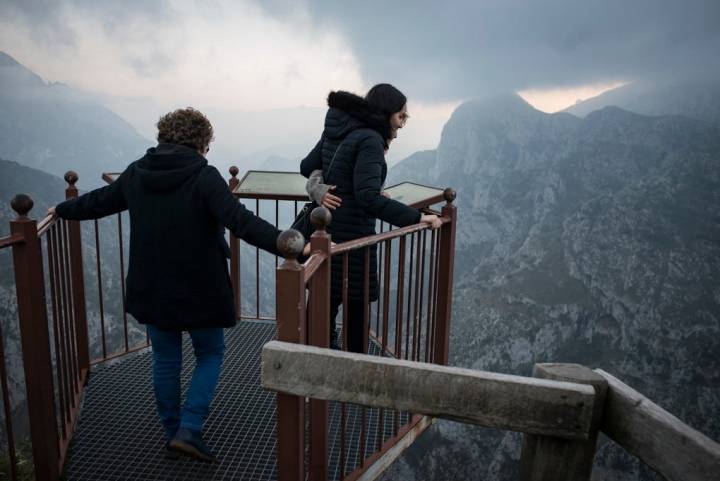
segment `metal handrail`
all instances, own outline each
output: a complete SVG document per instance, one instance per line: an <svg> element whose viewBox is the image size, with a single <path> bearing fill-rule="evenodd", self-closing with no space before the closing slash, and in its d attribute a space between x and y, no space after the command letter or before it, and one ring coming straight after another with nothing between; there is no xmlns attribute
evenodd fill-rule
<svg viewBox="0 0 720 481"><path fill-rule="evenodd" d="M23 235L18 233L0 238L0 249L23 243L25 242Z"/></svg>
<svg viewBox="0 0 720 481"><path fill-rule="evenodd" d="M430 226L426 223L422 222L408 226L377 234L338 244L337 244L330 249L333 256L382 242L425 230L430 229ZM451 219L447 217L439 217L443 224L451 222Z"/></svg>

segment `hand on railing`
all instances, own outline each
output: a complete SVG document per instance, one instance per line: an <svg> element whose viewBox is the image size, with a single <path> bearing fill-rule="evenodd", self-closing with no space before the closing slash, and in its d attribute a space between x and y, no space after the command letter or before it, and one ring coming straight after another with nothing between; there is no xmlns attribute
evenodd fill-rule
<svg viewBox="0 0 720 481"><path fill-rule="evenodd" d="M56 216L55 207L56 206L50 206L47 211L47 215L54 217Z"/></svg>
<svg viewBox="0 0 720 481"><path fill-rule="evenodd" d="M387 198L392 198L391 194L388 192L384 190L381 193L381 195Z"/></svg>
<svg viewBox="0 0 720 481"><path fill-rule="evenodd" d="M428 224L431 229L437 229L441 227L443 223L441 219L437 215L431 214L422 214L420 221Z"/></svg>

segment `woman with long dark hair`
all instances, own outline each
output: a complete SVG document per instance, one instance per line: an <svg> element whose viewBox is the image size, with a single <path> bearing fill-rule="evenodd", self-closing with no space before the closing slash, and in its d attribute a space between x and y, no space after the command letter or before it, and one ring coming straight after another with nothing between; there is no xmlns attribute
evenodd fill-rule
<svg viewBox="0 0 720 481"><path fill-rule="evenodd" d="M437 216L424 214L417 209L409 207L382 194L382 187L388 174L384 153L408 118L406 96L391 84L378 84L371 89L364 98L345 91L331 92L328 97L328 110L322 135L318 143L301 162L301 174L310 178L309 189L318 202L333 209L333 218L328 230L334 242L340 243L375 234L376 219L401 227L423 222L436 229L442 224ZM348 272L348 304L345 308L348 315L347 350L354 352L363 352L364 276L364 252L360 250L349 253ZM336 261L332 266L331 311L331 344L337 347L337 335L334 326L339 307L342 303L342 265ZM374 244L370 249L369 299L372 303L378 299L377 260L377 248Z"/></svg>

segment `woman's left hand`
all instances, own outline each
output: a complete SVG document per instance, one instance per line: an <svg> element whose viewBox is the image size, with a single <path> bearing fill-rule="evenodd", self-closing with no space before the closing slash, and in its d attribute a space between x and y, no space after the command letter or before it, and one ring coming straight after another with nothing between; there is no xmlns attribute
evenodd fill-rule
<svg viewBox="0 0 720 481"><path fill-rule="evenodd" d="M48 208L47 215L53 216L54 217L56 216L55 207L56 206L51 206L53 207Z"/></svg>
<svg viewBox="0 0 720 481"><path fill-rule="evenodd" d="M382 191L381 194L383 196L387 198L392 198L391 194L386 191Z"/></svg>

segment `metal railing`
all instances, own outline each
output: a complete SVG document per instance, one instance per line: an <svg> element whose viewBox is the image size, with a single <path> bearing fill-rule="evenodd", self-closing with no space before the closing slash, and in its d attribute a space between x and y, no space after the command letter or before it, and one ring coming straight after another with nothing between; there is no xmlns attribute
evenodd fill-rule
<svg viewBox="0 0 720 481"><path fill-rule="evenodd" d="M12 251L17 302L17 322L24 375L24 405L27 411L31 455L34 479L58 480L78 417L80 402L92 366L149 347L148 337L124 310L127 237L124 233L123 215L98 221L80 223L47 216L39 222L28 217L34 201L21 193L11 203L17 217L11 221L11 233L0 239L0 250ZM386 231L383 224L379 235L332 247L324 227L312 237L314 253L300 269L303 275L294 286L305 301L305 287L311 294L310 316L294 311L293 295L286 296L290 260L273 260L230 235L230 268L239 319L278 320L278 337L287 339L290 323L307 319L310 323L301 327L304 343L327 346L329 331L326 309L330 293L329 271L331 258L346 265L351 252L365 252L366 259L372 244L381 246L380 298L374 310L369 307L364 314L367 340L379 355L446 363L455 215L451 191L445 193L449 201L443 210L445 225L437 232L430 232L422 225ZM2 392L9 476L13 480L24 479L16 442L13 421L19 415L13 412L5 347L7 339L0 324L0 385ZM352 479L421 420L419 416L408 418L395 414L392 440L381 438L373 455L356 461L360 468L344 477ZM313 426L312 459L321 471L327 438L320 434L327 423L319 413L328 408L319 401L311 403ZM284 196L276 199L255 199L255 213L260 214L261 202L274 203L274 225L287 224L298 212L298 203L307 199ZM271 276L277 267L275 296L279 303L268 302L277 312L266 313L261 301L271 283L264 275ZM72 170L66 174L66 198L76 197L78 176ZM241 263L241 252L255 258L254 277L245 257ZM232 191L237 184L237 169L232 167L229 186ZM242 290L243 275L250 278L251 287ZM103 178L112 183L112 173ZM342 330L347 333L347 315ZM280 453L287 451L282 443Z"/></svg>
<svg viewBox="0 0 720 481"><path fill-rule="evenodd" d="M276 281L278 341L328 348L330 343L330 306L332 294L331 267L334 262L341 263L341 278L343 351L348 347L348 296L350 255L363 262L362 352L386 357L447 364L456 222L455 193L447 188L444 196L446 201L441 213L443 225L438 231L430 231L426 223L404 227L333 246L327 228L331 221L330 212L320 207L311 212L311 220L316 229L311 238L311 256L301 265L297 260L305 241L298 232L290 230L281 233L278 244L286 260L278 267ZM328 439L329 413L328 401L309 397L306 422L306 398L279 392L278 397L278 476L280 481L328 479ZM377 460L410 433L415 437L420 433L412 429L424 420L423 416L409 415L401 424L402 412L394 409L390 417L380 408L377 417L374 449L367 449L368 429L365 406L360 406L359 460L347 463L348 443L346 433L348 404L340 403L340 436L339 479L356 480ZM381 248L377 282L378 299L375 308L374 330L370 295L371 249L377 246ZM391 436L385 436L385 419L392 422ZM307 439L309 455L305 456Z"/></svg>
<svg viewBox="0 0 720 481"><path fill-rule="evenodd" d="M48 216L38 223L27 216L33 205L32 199L25 195L16 195L10 204L18 217L10 222L11 235L0 240L0 248L12 247L17 301L17 313L25 381L25 391L35 479L58 479L78 415L81 395L88 378L89 368L88 335L79 222L65 221ZM13 426L13 414L9 397L4 347L5 339L0 339L4 345L0 359L5 419L11 479L19 479ZM69 172L64 176L69 185L66 191L66 198L77 197L77 190L74 186L78 176L73 172Z"/></svg>

